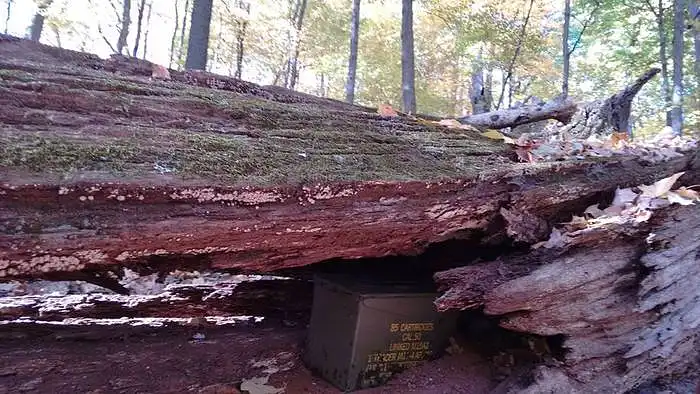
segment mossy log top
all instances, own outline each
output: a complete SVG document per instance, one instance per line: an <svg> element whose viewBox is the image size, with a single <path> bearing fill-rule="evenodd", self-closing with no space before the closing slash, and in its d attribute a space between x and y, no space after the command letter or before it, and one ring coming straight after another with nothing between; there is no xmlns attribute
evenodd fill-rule
<svg viewBox="0 0 700 394"><path fill-rule="evenodd" d="M466 129L458 132L431 123L400 117L383 117L367 108L200 72L171 72L172 81L153 80L151 63L119 57L103 60L92 55L63 50L0 35L0 277L48 277L79 270L98 271L123 266L161 270L176 267L267 271L310 264L330 259L372 257L420 253L429 245L474 231L493 244L507 239L500 208L530 212L540 224L530 238L546 237L549 225L618 186L638 185L694 166L694 153L653 165L634 157L595 158L532 164L517 163L509 146Z"/></svg>
<svg viewBox="0 0 700 394"><path fill-rule="evenodd" d="M301 183L376 180L425 180L473 176L489 168L483 156L493 156L493 160L506 164L506 146L468 132L456 133L444 127L407 119L383 117L364 108L271 87L265 88L241 81L204 73L173 73L173 81L151 81L151 63L120 58L104 61L89 55L4 39L0 43L0 160L3 181L11 181L17 176L38 175L37 183L73 179L101 181L118 180L236 186L296 185Z"/></svg>

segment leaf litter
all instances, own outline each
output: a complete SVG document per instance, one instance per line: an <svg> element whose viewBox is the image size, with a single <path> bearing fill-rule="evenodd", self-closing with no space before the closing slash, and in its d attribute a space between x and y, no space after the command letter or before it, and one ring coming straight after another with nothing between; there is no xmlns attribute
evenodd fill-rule
<svg viewBox="0 0 700 394"><path fill-rule="evenodd" d="M646 222L651 218L653 211L676 204L683 205L692 205L700 201L700 192L694 189L700 189L700 185L688 186L682 186L672 191L673 187L684 172L680 172L662 179L650 185L640 185L635 188L616 189L613 201L610 206L603 208L598 204L591 205L584 211L583 216L573 216L570 222L562 223L561 228L553 228L548 240L531 245L533 249L542 248L561 248L571 243L574 238L584 232L610 224L629 224L636 225Z"/></svg>

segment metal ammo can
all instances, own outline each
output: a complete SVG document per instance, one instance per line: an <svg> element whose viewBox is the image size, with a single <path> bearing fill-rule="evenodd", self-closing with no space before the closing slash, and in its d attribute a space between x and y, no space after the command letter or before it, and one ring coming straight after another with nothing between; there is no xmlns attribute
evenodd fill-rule
<svg viewBox="0 0 700 394"><path fill-rule="evenodd" d="M349 391L381 385L393 375L439 355L446 346L456 323L456 313L438 313L433 302L438 295L431 284L421 284L406 282L394 282L350 276L328 275L317 275L315 279L313 308L304 357L306 365L340 389Z"/></svg>

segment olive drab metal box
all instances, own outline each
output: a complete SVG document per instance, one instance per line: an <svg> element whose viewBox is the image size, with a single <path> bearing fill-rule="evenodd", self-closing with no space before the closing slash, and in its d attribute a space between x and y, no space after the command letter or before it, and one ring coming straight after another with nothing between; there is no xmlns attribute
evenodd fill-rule
<svg viewBox="0 0 700 394"><path fill-rule="evenodd" d="M456 315L439 313L433 303L438 295L432 288L411 283L386 282L338 276L325 276L315 277L313 308L304 357L306 364L324 378L342 390L349 391L381 385L396 373L417 365L438 355L446 347L456 321Z"/></svg>

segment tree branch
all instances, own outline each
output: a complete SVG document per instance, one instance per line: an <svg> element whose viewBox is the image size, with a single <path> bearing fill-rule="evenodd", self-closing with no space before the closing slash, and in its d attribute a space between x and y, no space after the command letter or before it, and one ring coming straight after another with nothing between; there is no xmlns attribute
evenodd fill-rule
<svg viewBox="0 0 700 394"><path fill-rule="evenodd" d="M595 7L591 12L586 20L583 24L582 29L575 42L571 48L568 53L568 55L571 55L577 48L580 43L581 39L584 34L586 29L589 25L598 9L600 7L600 3L597 2Z"/></svg>

